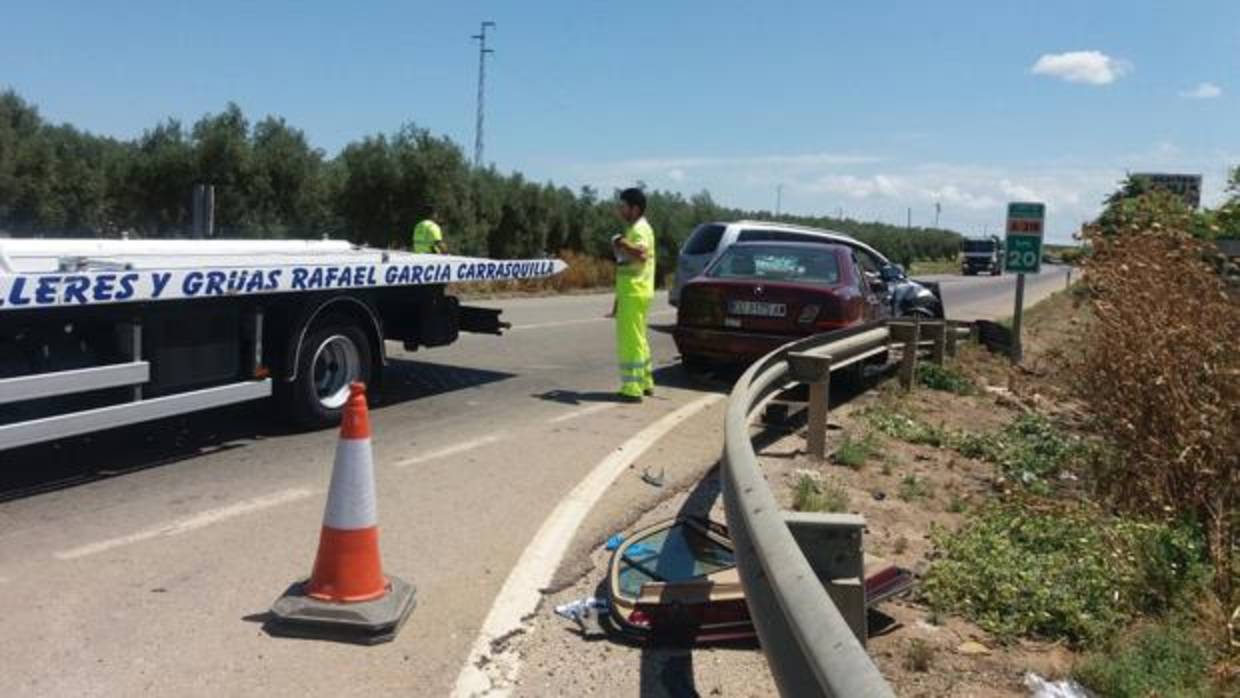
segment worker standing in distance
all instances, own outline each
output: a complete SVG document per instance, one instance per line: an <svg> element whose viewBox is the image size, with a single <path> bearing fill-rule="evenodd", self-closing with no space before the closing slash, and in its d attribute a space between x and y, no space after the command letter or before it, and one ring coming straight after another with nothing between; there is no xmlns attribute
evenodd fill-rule
<svg viewBox="0 0 1240 698"><path fill-rule="evenodd" d="M442 254L446 252L442 232L439 226L433 219L435 215L435 208L431 206L425 219L416 224L412 233L412 243L411 248L414 253L435 254Z"/></svg>
<svg viewBox="0 0 1240 698"><path fill-rule="evenodd" d="M620 192L618 213L627 225L623 233L612 238L613 249L617 261L615 311L617 353L621 380L620 400L639 404L644 396L652 396L654 386L651 357L647 335L647 322L650 303L654 295L655 268L656 260L654 231L645 218L646 197L640 189L630 188Z"/></svg>

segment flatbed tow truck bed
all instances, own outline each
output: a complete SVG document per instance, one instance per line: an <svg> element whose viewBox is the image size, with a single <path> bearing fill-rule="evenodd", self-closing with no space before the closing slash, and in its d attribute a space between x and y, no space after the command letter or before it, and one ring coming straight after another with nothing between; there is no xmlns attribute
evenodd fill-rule
<svg viewBox="0 0 1240 698"><path fill-rule="evenodd" d="M444 289L457 282L545 278L564 270L564 262L552 259L500 260L373 249L338 241L276 240L182 240L0 239L0 450L248 400L274 397L287 418L309 428L337 423L350 382L381 383L385 340L402 341L409 350L453 343L461 331L499 334L504 326L496 310L463 306Z"/></svg>

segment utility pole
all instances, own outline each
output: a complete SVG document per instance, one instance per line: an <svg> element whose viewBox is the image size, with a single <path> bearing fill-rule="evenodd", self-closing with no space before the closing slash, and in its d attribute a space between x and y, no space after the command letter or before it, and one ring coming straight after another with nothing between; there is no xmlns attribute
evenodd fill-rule
<svg viewBox="0 0 1240 698"><path fill-rule="evenodd" d="M936 201L935 206L935 226L936 230L939 226L939 224L941 209L941 203Z"/></svg>
<svg viewBox="0 0 1240 698"><path fill-rule="evenodd" d="M911 231L911 207L908 207L907 210L906 229Z"/></svg>
<svg viewBox="0 0 1240 698"><path fill-rule="evenodd" d="M776 217L780 216L782 204L782 195L783 183L777 185L777 198L776 202L775 213Z"/></svg>
<svg viewBox="0 0 1240 698"><path fill-rule="evenodd" d="M474 157L474 167L479 168L483 167L484 119L485 65L487 55L495 52L487 47L487 29L496 27L496 23L492 21L482 21L480 29L480 33L471 37L479 42L479 60L477 98L476 131Z"/></svg>

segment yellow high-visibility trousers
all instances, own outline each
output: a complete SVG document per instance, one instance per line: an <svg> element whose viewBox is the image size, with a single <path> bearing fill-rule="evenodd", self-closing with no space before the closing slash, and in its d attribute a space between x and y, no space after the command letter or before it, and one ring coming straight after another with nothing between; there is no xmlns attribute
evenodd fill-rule
<svg viewBox="0 0 1240 698"><path fill-rule="evenodd" d="M647 390L654 390L653 367L647 336L647 319L651 297L627 295L617 295L616 322L616 343L621 385L620 394L633 397L639 397Z"/></svg>

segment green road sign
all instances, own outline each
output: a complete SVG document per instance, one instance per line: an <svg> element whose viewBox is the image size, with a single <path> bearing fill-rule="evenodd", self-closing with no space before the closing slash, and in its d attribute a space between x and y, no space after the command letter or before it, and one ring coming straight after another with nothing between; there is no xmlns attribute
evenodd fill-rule
<svg viewBox="0 0 1240 698"><path fill-rule="evenodd" d="M1007 231L1004 254L1004 267L1007 272L1020 273L1039 273L1042 254L1042 246L1045 206L1041 203L1013 202L1008 205Z"/></svg>
<svg viewBox="0 0 1240 698"><path fill-rule="evenodd" d="M1007 272L1036 274L1040 272L1041 249L1042 245L1040 236L1024 235L1008 235L1006 240L1005 255L1005 268Z"/></svg>

